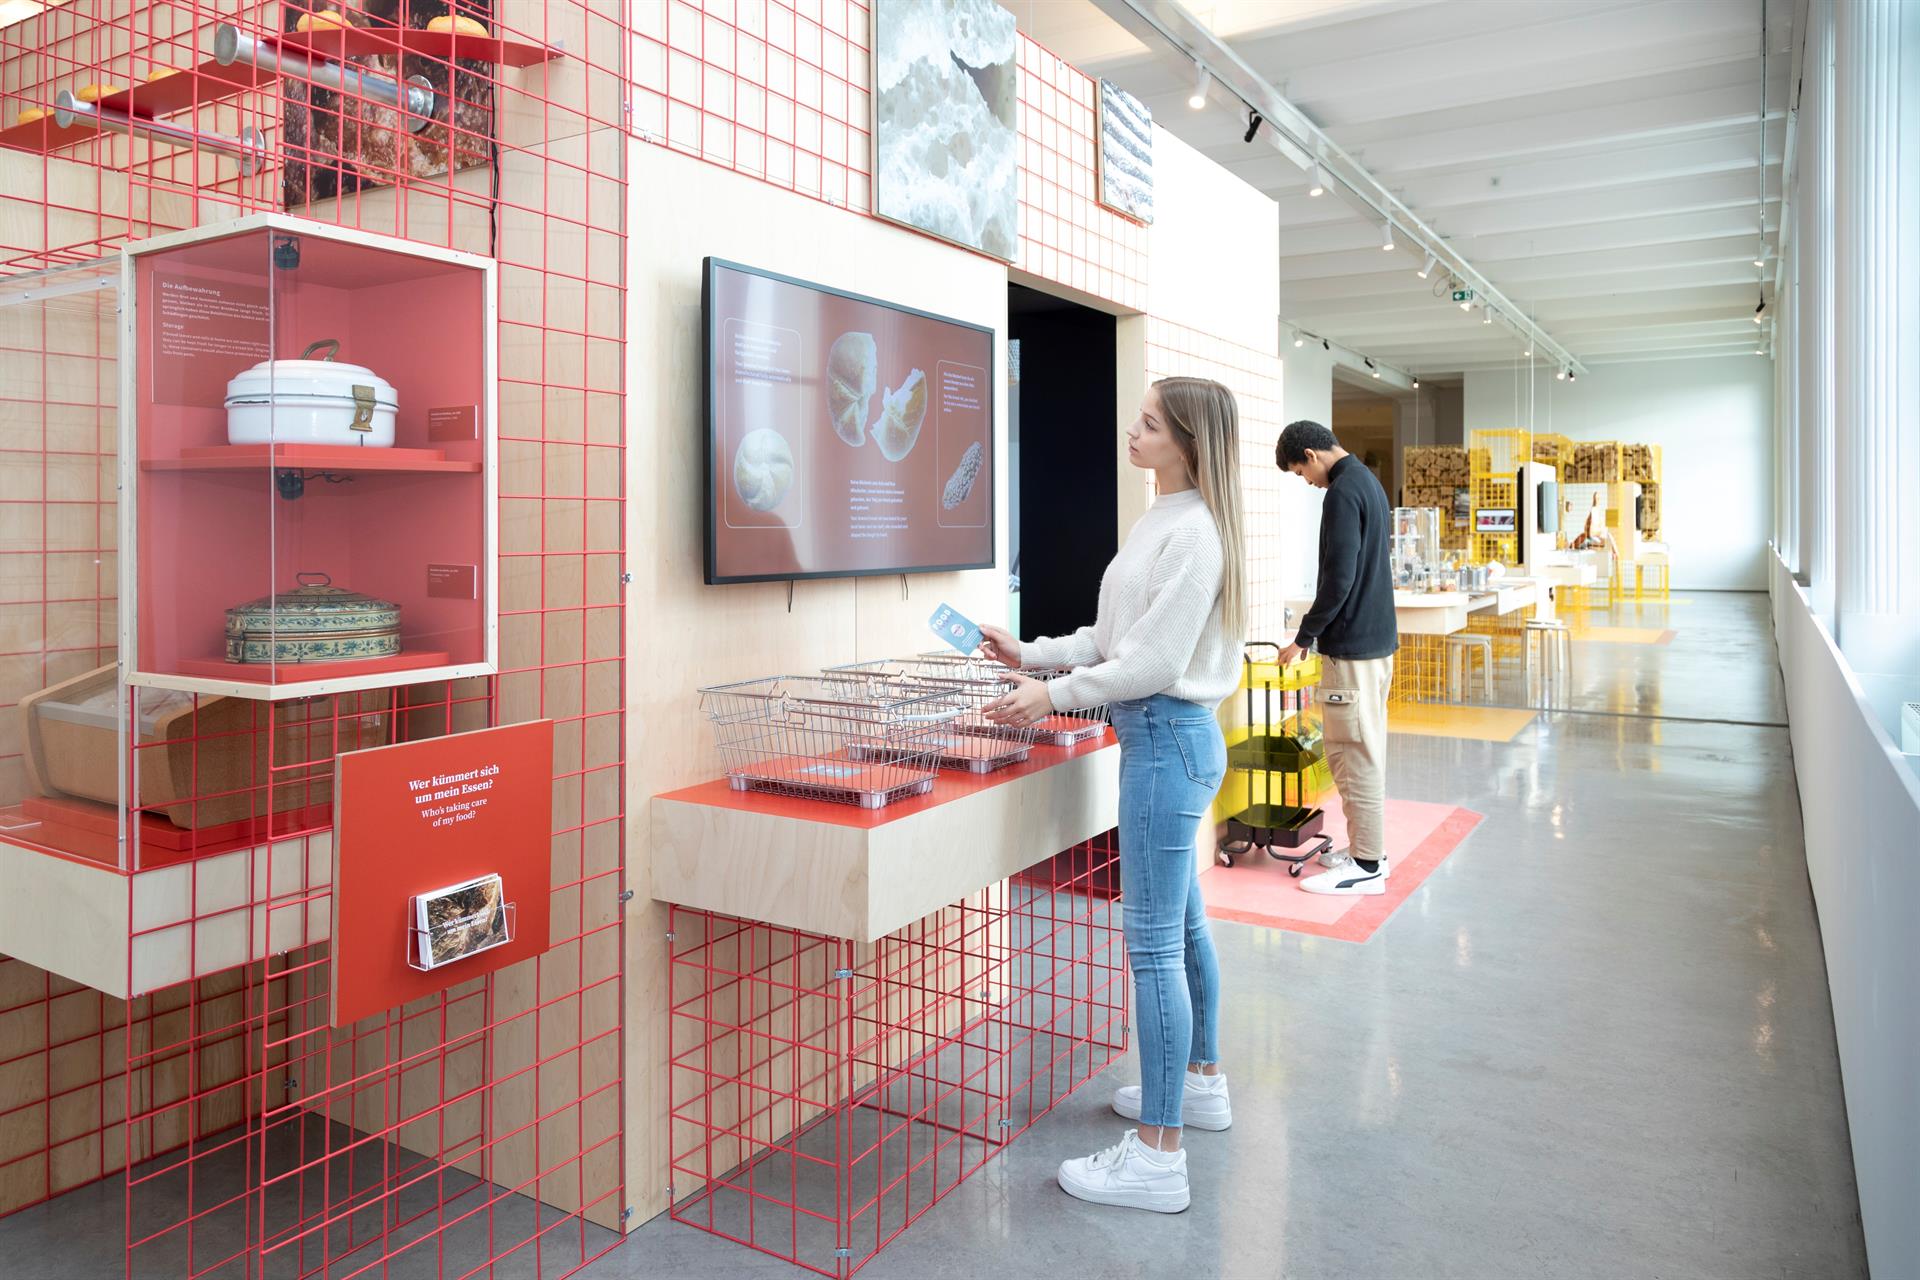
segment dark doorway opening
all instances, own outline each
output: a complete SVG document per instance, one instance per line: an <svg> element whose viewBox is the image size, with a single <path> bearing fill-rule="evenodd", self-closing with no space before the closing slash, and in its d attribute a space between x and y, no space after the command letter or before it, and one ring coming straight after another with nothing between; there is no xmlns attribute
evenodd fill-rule
<svg viewBox="0 0 1920 1280"><path fill-rule="evenodd" d="M1023 637L1066 634L1095 620L1101 574L1117 550L1116 346L1117 322L1113 316L1019 285L1009 286L1010 542L1015 589L1010 616Z"/></svg>

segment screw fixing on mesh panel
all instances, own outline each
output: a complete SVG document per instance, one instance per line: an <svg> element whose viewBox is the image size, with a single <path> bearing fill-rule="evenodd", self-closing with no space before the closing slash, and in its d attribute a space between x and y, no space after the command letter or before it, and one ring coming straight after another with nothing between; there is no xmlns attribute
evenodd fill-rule
<svg viewBox="0 0 1920 1280"><path fill-rule="evenodd" d="M854 971L850 968L837 968L833 974L834 978L840 980L850 980L854 975Z"/></svg>
<svg viewBox="0 0 1920 1280"><path fill-rule="evenodd" d="M837 1247L834 1251L834 1255L838 1258L850 1258L853 1254L853 1250L849 1247Z"/></svg>
<svg viewBox="0 0 1920 1280"><path fill-rule="evenodd" d="M633 575L631 571L623 571L620 576L620 582L624 585L630 585L633 579Z"/></svg>
<svg viewBox="0 0 1920 1280"><path fill-rule="evenodd" d="M672 929L665 932L665 940L672 941L676 939L676 933Z"/></svg>
<svg viewBox="0 0 1920 1280"><path fill-rule="evenodd" d="M634 1217L635 1211L633 1207L626 1207L621 1210L619 1217L622 1221L626 1221Z"/></svg>
<svg viewBox="0 0 1920 1280"><path fill-rule="evenodd" d="M635 896L634 891L629 889L621 891L619 895L619 901L623 903L629 901Z"/></svg>

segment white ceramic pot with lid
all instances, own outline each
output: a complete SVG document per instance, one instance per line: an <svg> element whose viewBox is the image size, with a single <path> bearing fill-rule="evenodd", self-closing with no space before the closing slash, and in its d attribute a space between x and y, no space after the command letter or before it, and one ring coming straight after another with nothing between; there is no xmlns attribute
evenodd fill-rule
<svg viewBox="0 0 1920 1280"><path fill-rule="evenodd" d="M398 394L393 385L364 366L334 361L340 343L330 339L311 344L300 358L262 361L229 381L226 399L229 444L317 444L391 448L394 444Z"/></svg>

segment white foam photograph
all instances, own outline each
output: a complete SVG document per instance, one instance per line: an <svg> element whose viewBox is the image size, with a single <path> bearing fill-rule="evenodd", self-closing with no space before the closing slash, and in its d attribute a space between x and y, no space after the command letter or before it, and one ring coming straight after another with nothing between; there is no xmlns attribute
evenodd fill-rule
<svg viewBox="0 0 1920 1280"><path fill-rule="evenodd" d="M1011 262L1017 241L1017 41L1014 15L989 0L882 0L874 6L875 90L874 94L875 212L880 216Z"/></svg>

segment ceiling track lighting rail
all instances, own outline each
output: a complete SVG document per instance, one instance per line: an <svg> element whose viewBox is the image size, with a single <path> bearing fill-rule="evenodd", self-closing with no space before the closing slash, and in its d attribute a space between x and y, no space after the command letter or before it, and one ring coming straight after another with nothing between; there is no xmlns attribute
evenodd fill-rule
<svg viewBox="0 0 1920 1280"><path fill-rule="evenodd" d="M1419 389L1420 381L1417 375L1376 360L1372 357L1348 347L1335 345L1330 340L1283 321L1281 326L1290 334L1292 348L1299 349L1310 343L1317 343L1341 365L1355 372L1367 372L1372 378L1410 389Z"/></svg>
<svg viewBox="0 0 1920 1280"><path fill-rule="evenodd" d="M1250 112L1246 140L1251 143L1257 134L1309 176L1308 194L1314 198L1334 189L1360 213L1383 224L1383 250L1393 250L1396 229L1417 250L1435 259L1422 277L1441 267L1472 290L1489 310L1499 312L1525 343L1554 363L1578 371L1581 362L1494 286L1420 218L1177 0L1093 0L1095 7L1149 47L1175 52L1196 71L1196 89L1188 104L1196 109L1205 105L1205 91L1210 79ZM1265 129L1251 126L1256 115Z"/></svg>

